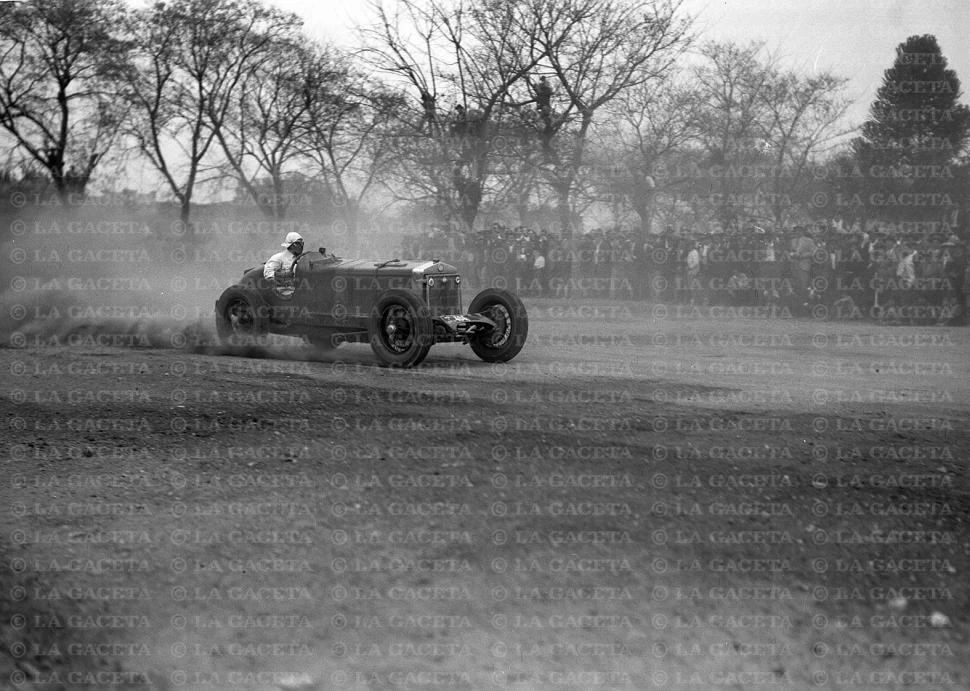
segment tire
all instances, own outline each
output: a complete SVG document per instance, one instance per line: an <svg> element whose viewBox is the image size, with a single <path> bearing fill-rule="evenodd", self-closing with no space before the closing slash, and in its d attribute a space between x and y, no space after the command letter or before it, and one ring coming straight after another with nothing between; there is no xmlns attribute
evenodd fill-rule
<svg viewBox="0 0 970 691"><path fill-rule="evenodd" d="M218 337L223 343L231 345L246 345L257 344L268 331L268 305L260 295L250 289L240 286L232 286L223 292L216 304L216 326Z"/></svg>
<svg viewBox="0 0 970 691"><path fill-rule="evenodd" d="M515 295L505 290L490 288L482 291L475 297L468 308L468 312L474 314L479 313L489 317L496 322L496 329L479 333L469 339L469 343L474 353L481 359L487 362L508 362L520 352L526 341L529 327L527 312L521 300Z"/></svg>
<svg viewBox="0 0 970 691"><path fill-rule="evenodd" d="M368 322L368 339L374 352L384 365L392 367L409 368L420 364L426 357L434 340L433 323L427 306L415 295L405 290L391 289L382 294L375 303Z"/></svg>

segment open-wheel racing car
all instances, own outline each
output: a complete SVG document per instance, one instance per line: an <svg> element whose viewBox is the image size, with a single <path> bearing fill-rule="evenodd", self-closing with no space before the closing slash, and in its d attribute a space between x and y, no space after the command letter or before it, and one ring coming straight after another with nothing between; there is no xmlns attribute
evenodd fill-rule
<svg viewBox="0 0 970 691"><path fill-rule="evenodd" d="M302 337L318 348L329 351L344 342L367 342L384 365L409 368L423 362L433 344L445 342L467 343L478 357L487 362L506 362L519 354L528 335L528 316L520 298L505 290L490 288L482 290L471 302L466 313L462 310L461 278L456 268L437 259L422 261L393 259L385 261L346 260L330 255L322 248L299 255L291 271L270 280L263 277L263 266L247 269L238 283L226 289L216 302L216 326L220 339L231 344L249 342L269 333Z"/></svg>

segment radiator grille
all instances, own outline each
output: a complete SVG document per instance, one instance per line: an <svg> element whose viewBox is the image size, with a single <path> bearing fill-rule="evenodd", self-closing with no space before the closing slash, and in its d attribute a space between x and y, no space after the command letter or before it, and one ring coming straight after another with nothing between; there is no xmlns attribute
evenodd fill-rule
<svg viewBox="0 0 970 691"><path fill-rule="evenodd" d="M429 286L426 281L425 288L426 301L433 316L462 313L462 309L460 293L460 285L457 280L457 275L437 275L427 277L434 279L434 286Z"/></svg>

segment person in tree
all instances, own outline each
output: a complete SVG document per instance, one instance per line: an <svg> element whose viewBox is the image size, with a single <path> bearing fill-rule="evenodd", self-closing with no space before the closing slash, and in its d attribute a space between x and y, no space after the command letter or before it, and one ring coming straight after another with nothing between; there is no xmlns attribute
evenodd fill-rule
<svg viewBox="0 0 970 691"><path fill-rule="evenodd" d="M421 127L422 129L426 121L428 124L429 128L433 127L436 115L436 97L427 92L426 90L422 89L420 96L423 112L424 113Z"/></svg>
<svg viewBox="0 0 970 691"><path fill-rule="evenodd" d="M457 104L454 110L454 116L453 129L456 134L464 134L467 126L467 118L465 109L463 105Z"/></svg>
<svg viewBox="0 0 970 691"><path fill-rule="evenodd" d="M535 88L535 100L539 111L544 117L548 117L551 112L551 100L553 93L553 89L549 84L545 76L541 76L538 83Z"/></svg>

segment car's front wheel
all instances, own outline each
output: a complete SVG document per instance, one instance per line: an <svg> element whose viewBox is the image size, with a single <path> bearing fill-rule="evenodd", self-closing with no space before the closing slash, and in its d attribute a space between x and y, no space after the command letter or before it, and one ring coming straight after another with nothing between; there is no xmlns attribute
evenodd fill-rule
<svg viewBox="0 0 970 691"><path fill-rule="evenodd" d="M257 340L268 332L268 305L258 293L241 286L232 286L223 292L216 304L216 322L217 334L222 342L232 345L250 344Z"/></svg>
<svg viewBox="0 0 970 691"><path fill-rule="evenodd" d="M493 329L482 331L469 338L469 344L477 356L487 362L508 362L520 352L526 341L529 326L527 312L521 300L515 295L505 290L490 288L482 291L475 297L469 307L468 312L489 317L496 324Z"/></svg>
<svg viewBox="0 0 970 691"><path fill-rule="evenodd" d="M434 341L433 323L427 306L417 297L408 291L394 289L387 291L380 296L372 309L368 325L368 336L372 349L382 363L388 366L406 368L416 366L425 359Z"/></svg>

